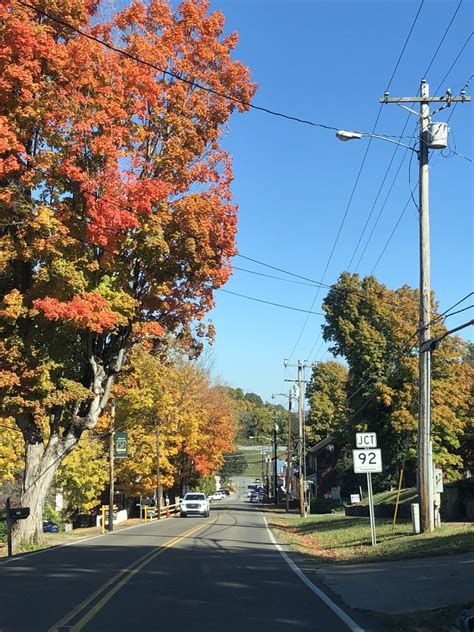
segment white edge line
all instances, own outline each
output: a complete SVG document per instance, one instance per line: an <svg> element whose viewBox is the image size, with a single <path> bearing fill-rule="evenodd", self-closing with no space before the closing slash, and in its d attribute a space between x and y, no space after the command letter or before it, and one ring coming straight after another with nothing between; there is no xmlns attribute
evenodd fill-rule
<svg viewBox="0 0 474 632"><path fill-rule="evenodd" d="M314 584L309 579L293 561L287 554L276 540L271 530L268 525L267 519L263 515L263 519L271 540L291 569L311 591L319 597L349 628L353 632L364 632L364 629L362 628L356 623L336 604L322 591Z"/></svg>
<svg viewBox="0 0 474 632"><path fill-rule="evenodd" d="M32 556L39 554L51 552L51 551L66 547L83 542L110 535L108 531L107 532L85 537L80 539L65 543L56 545L22 555L16 555L11 558L7 558L6 560L0 561L0 566L17 561L21 561ZM158 523L158 521L153 520L148 523L144 523L123 528L117 530L112 532L113 535L132 529L144 526L148 524Z"/></svg>

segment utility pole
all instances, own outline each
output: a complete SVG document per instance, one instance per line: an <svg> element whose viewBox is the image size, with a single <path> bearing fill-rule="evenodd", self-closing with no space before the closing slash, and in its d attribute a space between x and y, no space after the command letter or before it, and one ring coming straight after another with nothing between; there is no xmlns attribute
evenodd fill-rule
<svg viewBox="0 0 474 632"><path fill-rule="evenodd" d="M161 485L160 462L160 435L159 426L157 426L156 435L156 497L157 515L158 521L161 517Z"/></svg>
<svg viewBox="0 0 474 632"><path fill-rule="evenodd" d="M278 494L277 471L277 432L278 426L275 421L273 428L273 471L273 488L274 502L275 506L278 505Z"/></svg>
<svg viewBox="0 0 474 632"><path fill-rule="evenodd" d="M305 449L304 444L305 438L303 412L303 369L308 367L308 364L300 361L299 360L297 366L298 372L298 378L296 381L298 386L298 473L299 483L298 487L299 493L299 499L300 517L306 517L305 498L305 475L306 469L304 461L305 461ZM292 366L288 364L287 359L284 362L285 367ZM294 382L295 380L290 380L288 379L284 381Z"/></svg>
<svg viewBox="0 0 474 632"><path fill-rule="evenodd" d="M450 107L453 102L464 102L472 100L464 94L454 98L449 90L444 97L429 97L429 85L426 80L422 79L419 92L420 96L391 98L386 92L380 103L395 103L419 117L420 134L419 139L419 229L420 251L420 272L419 341L419 394L418 417L418 488L420 507L421 528L424 533L434 531L434 493L430 411L431 407L430 396L431 351L426 343L430 340L431 302L430 269L429 193L429 148L442 149L447 145L447 126L444 130L446 141L435 137L439 130L431 121L429 104L435 102L444 104L435 113L446 107ZM420 103L420 113L403 105L405 103Z"/></svg>
<svg viewBox="0 0 474 632"><path fill-rule="evenodd" d="M298 451L298 461L299 483L299 496L300 516L305 518L305 496L303 470L303 460L304 456L303 451L304 431L303 412L303 399L302 376L303 366L301 362L298 362L298 434L299 438Z"/></svg>
<svg viewBox="0 0 474 632"><path fill-rule="evenodd" d="M109 432L110 436L109 453L109 508L108 531L113 532L113 518L114 496L114 467L115 421L115 401L113 398L111 404L110 423Z"/></svg>
<svg viewBox="0 0 474 632"><path fill-rule="evenodd" d="M288 433L287 456L287 461L286 500L286 513L290 512L289 511L289 502L291 482L292 466L291 449L292 451L292 392L291 387L289 391L288 416Z"/></svg>

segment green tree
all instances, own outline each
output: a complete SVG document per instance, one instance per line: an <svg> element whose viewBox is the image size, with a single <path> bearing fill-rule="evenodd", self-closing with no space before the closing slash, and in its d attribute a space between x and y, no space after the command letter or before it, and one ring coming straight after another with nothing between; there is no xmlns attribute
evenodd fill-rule
<svg viewBox="0 0 474 632"><path fill-rule="evenodd" d="M384 456L384 474L378 480L395 481L398 468L406 462L414 469L416 464L417 417L418 395L418 356L417 352L418 292L407 286L394 290L389 289L372 277L361 278L344 272L325 298L326 323L323 337L329 342L332 353L345 359L348 367L348 415L345 431L347 445L353 441L356 430L369 430L377 432ZM458 451L460 438L468 424L470 390L472 382L472 369L463 359L466 353L466 344L455 336L446 338L432 357L432 418L434 461L445 470L448 479L458 476L464 465ZM432 335L437 336L447 331L437 314L437 306L432 300Z"/></svg>
<svg viewBox="0 0 474 632"><path fill-rule="evenodd" d="M318 362L313 368L311 377L306 390L306 396L309 402L310 409L306 424L306 438L309 443L315 443L328 434L344 431L348 415L347 394L348 371L347 367L337 362Z"/></svg>

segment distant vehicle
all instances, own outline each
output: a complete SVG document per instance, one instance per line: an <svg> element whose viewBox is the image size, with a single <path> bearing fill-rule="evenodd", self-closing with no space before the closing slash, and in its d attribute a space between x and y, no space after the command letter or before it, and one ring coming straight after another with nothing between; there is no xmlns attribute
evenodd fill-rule
<svg viewBox="0 0 474 632"><path fill-rule="evenodd" d="M255 491L252 491L250 497L250 503L256 503L260 502L259 493Z"/></svg>
<svg viewBox="0 0 474 632"><path fill-rule="evenodd" d="M184 497L181 503L180 512L180 517L186 517L189 515L200 515L204 517L209 517L210 506L209 501L204 493L195 492L193 493L187 493Z"/></svg>
<svg viewBox="0 0 474 632"><path fill-rule="evenodd" d="M247 496L249 499L252 493L252 492L257 490L258 484L252 484L247 486L248 491L247 492Z"/></svg>
<svg viewBox="0 0 474 632"><path fill-rule="evenodd" d="M43 532L46 533L58 533L59 531L59 527L55 524L51 522L45 521L43 521Z"/></svg>
<svg viewBox="0 0 474 632"><path fill-rule="evenodd" d="M227 489L220 489L222 490L218 490L226 496L229 496L230 495L230 491Z"/></svg>
<svg viewBox="0 0 474 632"><path fill-rule="evenodd" d="M225 494L221 491L216 491L209 497L211 501L212 500L224 500L225 498Z"/></svg>

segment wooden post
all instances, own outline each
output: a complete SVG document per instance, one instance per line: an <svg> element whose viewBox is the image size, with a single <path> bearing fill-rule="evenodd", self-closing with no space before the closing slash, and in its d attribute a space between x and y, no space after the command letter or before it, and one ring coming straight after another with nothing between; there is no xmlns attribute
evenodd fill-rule
<svg viewBox="0 0 474 632"><path fill-rule="evenodd" d="M113 532L113 518L114 496L114 448L115 426L114 427L115 419L115 402L113 399L111 405L110 428L109 462L109 510L108 531Z"/></svg>
<svg viewBox="0 0 474 632"><path fill-rule="evenodd" d="M8 557L13 557L12 542L12 526L13 522L10 517L10 513L11 505L10 496L6 500L6 510L7 514L6 518L7 536L7 551Z"/></svg>

